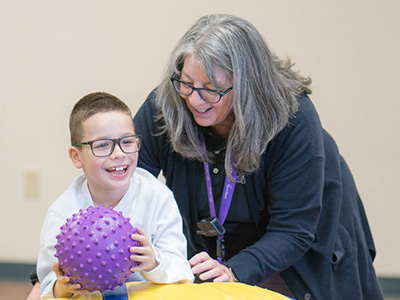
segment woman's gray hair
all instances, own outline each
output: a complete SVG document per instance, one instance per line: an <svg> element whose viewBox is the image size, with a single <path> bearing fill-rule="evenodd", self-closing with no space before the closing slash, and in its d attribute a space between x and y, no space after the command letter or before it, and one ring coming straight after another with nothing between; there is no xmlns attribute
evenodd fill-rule
<svg viewBox="0 0 400 300"><path fill-rule="evenodd" d="M281 60L270 51L261 35L254 26L244 19L229 15L209 15L201 18L194 24L178 43L171 55L163 78L157 91L156 102L161 111L160 117L166 123L161 132L167 132L174 150L186 158L202 161L212 161L212 154L204 151L201 145L198 128L185 102L174 89L170 81L172 75L180 76L186 55L190 55L198 61L200 65L207 74L212 84L217 88L221 88L215 78L215 71L218 67L223 70L232 83L233 110L235 119L228 136L225 160L225 169L230 176L230 163L232 159L238 171L245 173L252 173L259 168L261 155L266 149L268 143L287 125L289 117L297 111L298 107L297 96L304 93L311 93L309 86L312 80L303 77L292 70L292 65L289 60Z"/></svg>

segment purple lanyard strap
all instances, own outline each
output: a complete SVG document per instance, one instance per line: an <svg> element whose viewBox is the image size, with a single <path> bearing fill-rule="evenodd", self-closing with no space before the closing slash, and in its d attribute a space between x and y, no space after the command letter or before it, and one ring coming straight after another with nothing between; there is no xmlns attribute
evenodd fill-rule
<svg viewBox="0 0 400 300"><path fill-rule="evenodd" d="M231 162L231 170L233 181L229 180L228 173L225 177L225 180L222 197L220 209L218 219L221 225L223 225L229 210L231 203L236 182L237 174L237 170L233 167ZM208 162L203 162L204 166L205 175L207 190L210 213L210 217L216 217L215 205L214 200L211 181L209 166ZM206 151L206 145L204 135L200 133L200 139L203 147ZM219 235L217 239L221 240L225 237L223 235ZM218 256L218 260L221 264L222 259Z"/></svg>

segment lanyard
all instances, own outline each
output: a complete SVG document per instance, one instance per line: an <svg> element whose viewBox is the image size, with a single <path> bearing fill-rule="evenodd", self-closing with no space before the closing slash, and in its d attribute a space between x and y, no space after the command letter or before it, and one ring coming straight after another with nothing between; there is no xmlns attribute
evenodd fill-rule
<svg viewBox="0 0 400 300"><path fill-rule="evenodd" d="M232 200L234 190L236 182L237 170L233 168L231 163L231 169L233 181L229 180L228 174L226 174L222 196L220 209L218 219L221 225L223 225L229 210L230 205ZM209 166L208 162L203 162L204 166L205 175L207 190L210 213L210 217L216 217L215 205L212 188ZM224 235L218 235L217 244L217 255L219 251L220 252L218 248L224 248ZM200 133L200 139L203 147L206 151L206 145L204 135ZM221 264L223 261L223 257L218 256L218 260Z"/></svg>

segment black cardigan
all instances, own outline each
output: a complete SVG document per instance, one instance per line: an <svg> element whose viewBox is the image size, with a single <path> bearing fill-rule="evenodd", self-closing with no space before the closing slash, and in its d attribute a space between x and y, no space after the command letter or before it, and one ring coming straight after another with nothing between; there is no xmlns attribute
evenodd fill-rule
<svg viewBox="0 0 400 300"><path fill-rule="evenodd" d="M225 264L231 267L241 282L255 284L269 278L279 271L298 299L384 299L372 265L375 255L375 248L364 209L351 174L334 141L322 127L314 107L307 96L298 97L299 110L289 121L288 125L271 141L261 159L262 163L259 170L253 174L245 175L245 183L236 188L227 220L235 224L235 217L241 214L240 201L247 201L248 211L259 235L256 241L231 257ZM168 186L173 191L185 224L185 234L188 240L188 251L190 256L204 250L212 254L214 249L208 249L203 237L196 235L196 224L199 219L199 201L205 201L206 194L203 163L184 158L172 150L167 134L157 135L160 124L155 121L157 110L154 104L155 92L154 90L139 110L134 119L137 134L143 134L143 144L139 156L139 166L145 168L156 176L162 171ZM219 172L213 180L224 176L224 172ZM235 239L240 243L240 236ZM228 240L230 232L226 234Z"/></svg>

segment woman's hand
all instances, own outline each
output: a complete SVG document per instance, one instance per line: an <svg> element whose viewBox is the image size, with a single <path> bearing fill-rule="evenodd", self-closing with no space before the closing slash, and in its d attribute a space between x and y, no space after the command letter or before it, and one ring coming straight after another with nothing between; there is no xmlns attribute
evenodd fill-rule
<svg viewBox="0 0 400 300"><path fill-rule="evenodd" d="M215 282L234 282L236 281L230 269L224 265L220 264L217 260L212 259L206 252L202 252L192 257L189 261L190 265L191 265L193 274L198 276L199 279L203 281L209 280L213 280Z"/></svg>
<svg viewBox="0 0 400 300"><path fill-rule="evenodd" d="M129 252L134 253L130 257L131 261L137 262L137 266L130 269L132 272L143 271L150 271L157 267L158 263L155 258L155 253L152 245L143 228L137 227L137 234L132 234L131 236L132 240L138 241L141 247L131 247Z"/></svg>
<svg viewBox="0 0 400 300"><path fill-rule="evenodd" d="M75 294L79 294L88 293L89 291L81 289L81 285L77 283L78 284L72 284L69 277L63 275L59 265L59 262L55 262L53 265L52 269L55 273L57 277L57 278L56 282L54 286L53 293L55 298L69 298L73 296Z"/></svg>

